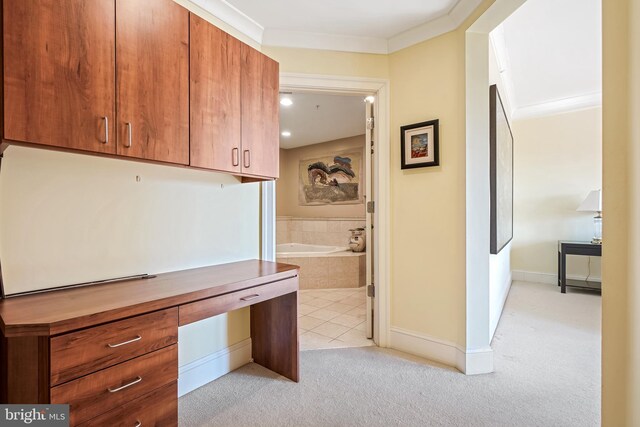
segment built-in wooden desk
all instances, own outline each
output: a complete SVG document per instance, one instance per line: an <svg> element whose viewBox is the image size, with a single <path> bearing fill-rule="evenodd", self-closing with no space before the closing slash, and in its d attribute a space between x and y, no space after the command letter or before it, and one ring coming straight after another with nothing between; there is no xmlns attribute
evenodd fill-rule
<svg viewBox="0 0 640 427"><path fill-rule="evenodd" d="M23 296L0 300L0 403L69 403L71 407L71 425L81 425L169 425L177 425L178 327L242 307L251 306L251 320L252 356L255 362L297 382L299 378L299 354L297 324L298 266L255 260L162 274L149 278Z"/></svg>

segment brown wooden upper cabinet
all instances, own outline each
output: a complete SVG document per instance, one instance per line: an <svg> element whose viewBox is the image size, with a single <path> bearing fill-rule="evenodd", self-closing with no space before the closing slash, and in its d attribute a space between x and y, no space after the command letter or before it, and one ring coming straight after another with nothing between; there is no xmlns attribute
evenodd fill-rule
<svg viewBox="0 0 640 427"><path fill-rule="evenodd" d="M241 53L242 63L241 85L242 97L242 156L241 161L243 174L277 178L279 173L279 67L278 63L247 45L243 44Z"/></svg>
<svg viewBox="0 0 640 427"><path fill-rule="evenodd" d="M4 93L2 138L6 142L22 142L178 164L229 172L251 179L276 178L278 174L279 142L279 84L278 63L183 8L172 0L3 0L2 4Z"/></svg>
<svg viewBox="0 0 640 427"><path fill-rule="evenodd" d="M189 15L187 10L170 0L64 0L36 0L22 1L4 0L3 5L4 95L4 123L3 136L5 140L25 142L183 164L189 164Z"/></svg>
<svg viewBox="0 0 640 427"><path fill-rule="evenodd" d="M242 43L233 37L195 15L191 13L190 56L190 103L191 109L190 116L190 162L192 166L236 173L241 173L240 157L241 149L241 66L240 59Z"/></svg>
<svg viewBox="0 0 640 427"><path fill-rule="evenodd" d="M3 19L4 85L3 139L106 153L115 153L115 106L114 102L115 84L115 9L113 0L41 0L2 2Z"/></svg>
<svg viewBox="0 0 640 427"><path fill-rule="evenodd" d="M189 12L171 0L116 0L116 28L117 122L118 144L117 154L132 157L183 164L189 164Z"/></svg>
<svg viewBox="0 0 640 427"><path fill-rule="evenodd" d="M279 137L279 84L278 63L200 18L192 14L191 19L190 95L191 115L190 125L191 143L190 149L192 166L230 172L245 176L273 178L278 177Z"/></svg>

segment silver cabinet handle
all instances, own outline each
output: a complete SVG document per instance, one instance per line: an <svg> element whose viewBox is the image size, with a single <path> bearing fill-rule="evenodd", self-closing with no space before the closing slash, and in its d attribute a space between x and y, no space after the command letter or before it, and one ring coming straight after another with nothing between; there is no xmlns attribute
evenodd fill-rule
<svg viewBox="0 0 640 427"><path fill-rule="evenodd" d="M105 128L105 138L103 142L104 144L108 144L109 142L109 128L108 117L106 116L103 117Z"/></svg>
<svg viewBox="0 0 640 427"><path fill-rule="evenodd" d="M261 295L257 294L253 294L245 297L240 298L240 300L245 301L249 301L259 297Z"/></svg>
<svg viewBox="0 0 640 427"><path fill-rule="evenodd" d="M113 388L109 387L107 390L111 393L114 393L120 391L136 384L142 381L142 377L138 376L137 375L136 379L129 383L124 385L117 388Z"/></svg>
<svg viewBox="0 0 640 427"><path fill-rule="evenodd" d="M232 149L232 165L234 166L238 166L239 164L239 147L238 149L237 147Z"/></svg>
<svg viewBox="0 0 640 427"><path fill-rule="evenodd" d="M106 345L110 348L115 348L128 344L141 340L143 338L139 335L137 335L136 338L123 342L116 344L108 344Z"/></svg>
<svg viewBox="0 0 640 427"><path fill-rule="evenodd" d="M244 167L249 169L251 162L250 150L244 150Z"/></svg>
<svg viewBox="0 0 640 427"><path fill-rule="evenodd" d="M132 145L132 123L128 122L126 123L128 134L128 140L126 145L125 143L125 147L129 149Z"/></svg>
<svg viewBox="0 0 640 427"><path fill-rule="evenodd" d="M136 421L136 423L134 427L141 427L142 425L143 424L139 421Z"/></svg>

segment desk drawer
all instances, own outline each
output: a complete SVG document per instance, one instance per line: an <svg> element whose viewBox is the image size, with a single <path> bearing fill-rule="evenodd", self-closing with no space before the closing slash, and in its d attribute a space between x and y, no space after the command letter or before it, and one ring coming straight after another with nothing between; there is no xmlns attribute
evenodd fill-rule
<svg viewBox="0 0 640 427"><path fill-rule="evenodd" d="M178 312L177 307L136 317L51 338L51 386L57 385L167 346L177 342L178 334Z"/></svg>
<svg viewBox="0 0 640 427"><path fill-rule="evenodd" d="M61 385L51 389L51 403L67 403L71 405L70 411L71 424L76 425L111 410L140 397L162 386L177 380L178 375L177 344L162 349Z"/></svg>
<svg viewBox="0 0 640 427"><path fill-rule="evenodd" d="M124 405L81 424L81 427L134 427L138 425L143 427L150 426L162 427L167 426L173 427L177 426L178 420L178 413L177 382L173 382L144 396Z"/></svg>
<svg viewBox="0 0 640 427"><path fill-rule="evenodd" d="M295 277L223 295L210 298L184 305L179 307L179 325L181 326L201 320L247 306L261 302L283 295L298 291L298 276Z"/></svg>

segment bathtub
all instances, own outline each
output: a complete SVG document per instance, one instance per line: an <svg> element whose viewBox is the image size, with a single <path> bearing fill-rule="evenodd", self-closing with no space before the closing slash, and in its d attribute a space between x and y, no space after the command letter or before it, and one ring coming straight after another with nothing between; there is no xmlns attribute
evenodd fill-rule
<svg viewBox="0 0 640 427"><path fill-rule="evenodd" d="M364 252L356 253L349 251L347 247L317 245L294 243L276 245L276 261L284 263L298 265L300 269L299 280L299 289L310 289L356 288L365 286L365 275L366 257Z"/></svg>
<svg viewBox="0 0 640 427"><path fill-rule="evenodd" d="M325 255L348 251L347 247L316 245L294 243L288 243L284 244L280 244L276 245L276 257L303 257Z"/></svg>

